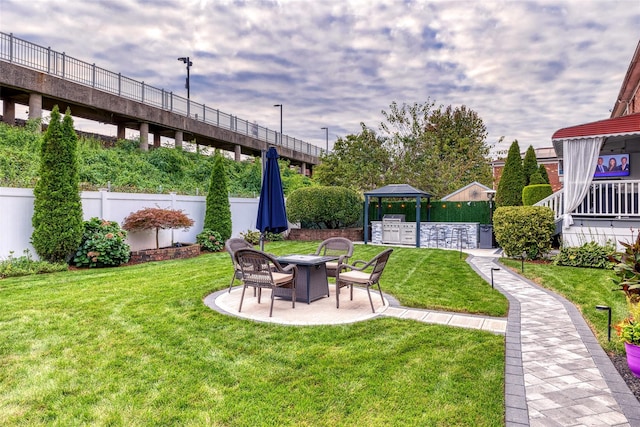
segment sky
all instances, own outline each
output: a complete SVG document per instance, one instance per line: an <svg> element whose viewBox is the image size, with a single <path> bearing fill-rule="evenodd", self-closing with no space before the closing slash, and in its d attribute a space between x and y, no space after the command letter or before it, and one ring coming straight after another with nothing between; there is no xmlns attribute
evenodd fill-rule
<svg viewBox="0 0 640 427"><path fill-rule="evenodd" d="M377 131L391 103L407 104L433 102L437 105L465 106L477 112L489 131L487 141L494 153L506 149L516 139L524 152L528 146L551 147L551 135L560 128L608 118L640 38L640 0L475 1L325 0L235 1L211 0L0 0L0 30L153 86L185 96L186 67L177 57L189 56L194 65L190 69L191 100L278 131L280 126L280 109L273 104L282 104L283 133L321 147L325 147L325 127L329 127L329 147L337 138L361 132L361 123ZM75 123L79 130L96 131L96 123Z"/></svg>

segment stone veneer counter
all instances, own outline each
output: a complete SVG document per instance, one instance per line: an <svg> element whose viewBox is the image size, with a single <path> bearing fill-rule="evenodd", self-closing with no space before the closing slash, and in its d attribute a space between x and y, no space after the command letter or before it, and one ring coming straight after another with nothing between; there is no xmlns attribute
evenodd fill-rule
<svg viewBox="0 0 640 427"><path fill-rule="evenodd" d="M420 222L420 247L437 248L449 248L456 249L461 247L467 249L474 249L478 248L479 234L479 223L452 223L430 222ZM402 244L402 241L392 242L383 242L383 221L372 221L371 244L378 244L386 243L395 244ZM410 224L412 223L400 223L398 224Z"/></svg>

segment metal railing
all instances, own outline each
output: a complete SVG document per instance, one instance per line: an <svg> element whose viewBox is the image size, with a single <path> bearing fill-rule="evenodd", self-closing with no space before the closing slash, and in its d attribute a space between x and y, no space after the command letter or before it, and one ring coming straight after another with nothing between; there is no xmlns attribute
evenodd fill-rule
<svg viewBox="0 0 640 427"><path fill-rule="evenodd" d="M640 180L605 180L592 182L588 192L583 201L571 214L575 215L597 217L608 217L623 218L640 217L639 195L640 191ZM555 219L558 219L562 214L564 203L564 196L563 189L546 198L535 205L550 207L554 212Z"/></svg>
<svg viewBox="0 0 640 427"><path fill-rule="evenodd" d="M102 91L178 114L241 134L249 136L271 144L314 156L319 157L323 150L316 146L278 132L202 104L197 103L168 91L154 87L99 67L45 47L40 46L5 33L0 32L0 60L35 70Z"/></svg>

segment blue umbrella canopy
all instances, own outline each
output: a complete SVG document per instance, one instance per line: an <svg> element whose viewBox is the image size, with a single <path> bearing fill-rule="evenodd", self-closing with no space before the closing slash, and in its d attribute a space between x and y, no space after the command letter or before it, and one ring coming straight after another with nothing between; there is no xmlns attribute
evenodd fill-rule
<svg viewBox="0 0 640 427"><path fill-rule="evenodd" d="M283 189L277 160L279 156L275 147L270 147L266 155L267 159L265 168L259 202L256 226L261 233L267 232L278 233L288 230L288 223L287 219Z"/></svg>

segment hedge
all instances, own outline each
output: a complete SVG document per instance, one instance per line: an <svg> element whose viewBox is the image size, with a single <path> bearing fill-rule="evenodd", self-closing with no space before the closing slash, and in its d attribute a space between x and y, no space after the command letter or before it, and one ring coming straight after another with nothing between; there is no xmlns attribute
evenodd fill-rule
<svg viewBox="0 0 640 427"><path fill-rule="evenodd" d="M550 251L552 238L555 228L553 211L547 207L535 206L514 206L510 207L500 207L496 209L493 218L493 227L496 240L508 257L520 257L525 251L527 259L537 259L542 257Z"/></svg>

